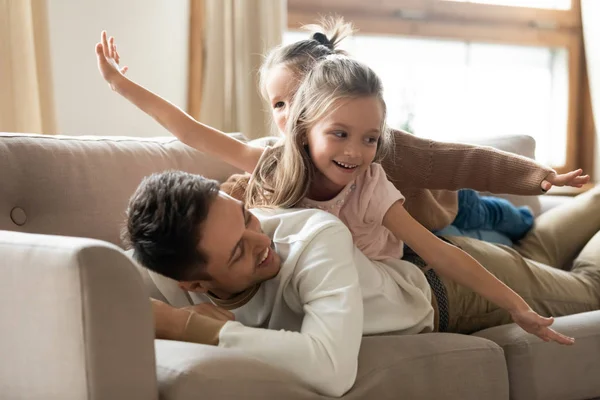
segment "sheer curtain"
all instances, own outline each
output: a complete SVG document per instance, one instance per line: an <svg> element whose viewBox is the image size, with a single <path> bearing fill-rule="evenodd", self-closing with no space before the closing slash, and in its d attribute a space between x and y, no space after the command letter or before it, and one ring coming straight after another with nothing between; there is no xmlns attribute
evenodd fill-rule
<svg viewBox="0 0 600 400"><path fill-rule="evenodd" d="M269 135L271 127L270 115L260 96L257 84L258 80L258 70L263 60L263 56L268 49L281 43L282 35L286 27L286 0L191 0L190 81L188 109L193 116L202 122L227 132L240 132L251 139Z"/></svg>
<svg viewBox="0 0 600 400"><path fill-rule="evenodd" d="M600 1L596 0L582 0L581 4L583 31L588 74L592 103L592 107L597 127L600 121Z"/></svg>
<svg viewBox="0 0 600 400"><path fill-rule="evenodd" d="M34 133L55 133L55 119L51 79L46 0L0 0L0 89L0 131Z"/></svg>
<svg viewBox="0 0 600 400"><path fill-rule="evenodd" d="M592 107L592 111L596 128L596 149L594 158L595 164L595 176L597 182L600 175L600 163L597 161L600 156L600 149L598 149L600 142L598 135L598 127L600 123L600 1L596 0L581 0L581 5L583 32L586 60Z"/></svg>

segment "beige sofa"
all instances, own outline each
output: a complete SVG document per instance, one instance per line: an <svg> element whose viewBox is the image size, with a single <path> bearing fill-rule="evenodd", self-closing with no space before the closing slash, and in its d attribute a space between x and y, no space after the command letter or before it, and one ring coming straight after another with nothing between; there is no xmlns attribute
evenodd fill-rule
<svg viewBox="0 0 600 400"><path fill-rule="evenodd" d="M2 322L0 346L0 399L235 399L322 399L285 374L240 352L188 343L153 340L152 321L147 295L153 289L119 248L119 232L128 198L143 176L166 169L181 169L222 180L236 170L184 146L172 138L148 139L32 136L0 133L0 318ZM556 328L577 339L573 348L544 343L511 325L486 330L471 336L448 334L364 337L356 383L345 399L585 399L600 397L600 311L556 319ZM515 146L514 138L500 143Z"/></svg>

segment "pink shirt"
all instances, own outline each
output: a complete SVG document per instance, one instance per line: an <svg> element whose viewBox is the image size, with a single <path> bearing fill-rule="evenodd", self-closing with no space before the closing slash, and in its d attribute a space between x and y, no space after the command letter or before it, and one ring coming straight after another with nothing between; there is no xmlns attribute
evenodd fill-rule
<svg viewBox="0 0 600 400"><path fill-rule="evenodd" d="M387 178L385 172L380 164L372 163L367 170L344 188L335 198L327 201L316 201L306 198L299 203L300 207L317 208L327 211L336 216L350 229L355 245L369 258L373 260L382 260L390 258L399 259L403 254L403 243L396 238L389 230L382 225L383 217L391 206L397 201L404 201L404 197Z"/></svg>

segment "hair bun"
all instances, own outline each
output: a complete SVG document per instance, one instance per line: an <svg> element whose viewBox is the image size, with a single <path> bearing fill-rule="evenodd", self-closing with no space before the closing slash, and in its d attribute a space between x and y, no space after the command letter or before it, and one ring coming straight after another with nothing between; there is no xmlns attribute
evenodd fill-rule
<svg viewBox="0 0 600 400"><path fill-rule="evenodd" d="M328 39L326 35L320 32L315 32L312 37L313 40L315 40L320 43L320 44L325 46L331 50L333 50L333 43Z"/></svg>

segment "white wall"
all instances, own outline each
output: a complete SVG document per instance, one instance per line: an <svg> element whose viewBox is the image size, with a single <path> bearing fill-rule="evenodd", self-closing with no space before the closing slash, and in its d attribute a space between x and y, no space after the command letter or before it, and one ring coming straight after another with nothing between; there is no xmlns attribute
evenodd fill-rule
<svg viewBox="0 0 600 400"><path fill-rule="evenodd" d="M122 64L129 67L128 76L139 83L185 109L187 100L187 85L189 18L189 0L114 0L92 1L70 0L50 0L48 4L51 62L58 133L69 135L103 135L146 136L169 135L166 131L152 119L115 93L111 91L98 72L94 50L102 29L115 37Z"/></svg>

